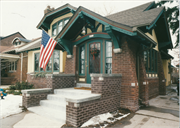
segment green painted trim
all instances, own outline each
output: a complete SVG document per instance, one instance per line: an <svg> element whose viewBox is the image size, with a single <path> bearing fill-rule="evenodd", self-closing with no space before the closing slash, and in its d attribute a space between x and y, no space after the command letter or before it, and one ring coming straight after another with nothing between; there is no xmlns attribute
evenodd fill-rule
<svg viewBox="0 0 180 128"><path fill-rule="evenodd" d="M113 40L114 47L115 49L120 48L121 48L119 42L118 44L118 40L111 27L112 26L105 26L107 32L111 37Z"/></svg>
<svg viewBox="0 0 180 128"><path fill-rule="evenodd" d="M45 28L50 29L50 25L46 23L43 22L42 24Z"/></svg>
<svg viewBox="0 0 180 128"><path fill-rule="evenodd" d="M55 13L59 12L68 8L68 9L73 10L73 9L69 7L66 7L64 8L54 12L53 13L46 16L39 26L38 29L41 27L42 23L44 23L44 22L46 19L48 17L55 14ZM69 12L71 12L70 10ZM75 10L74 9L74 11L75 11Z"/></svg>
<svg viewBox="0 0 180 128"><path fill-rule="evenodd" d="M155 20L154 23L153 23L149 26L150 27L146 26L146 29L150 30L153 26L154 28L154 26L159 18L160 18L161 15L164 11L164 9L163 9Z"/></svg>
<svg viewBox="0 0 180 128"><path fill-rule="evenodd" d="M87 63L88 67L86 67L87 72L86 75L86 81L87 83L91 83L91 77L89 73L89 44L90 44L94 42L100 42L101 55L100 62L100 67L101 65L100 69L100 73L103 73L103 40L101 39L97 39L99 40L94 40L87 42Z"/></svg>
<svg viewBox="0 0 180 128"><path fill-rule="evenodd" d="M155 2L154 2L143 11L146 11L148 10L155 5Z"/></svg>
<svg viewBox="0 0 180 128"><path fill-rule="evenodd" d="M106 26L111 26L111 25L93 16L85 12L81 11L72 22L62 35L61 38L63 38L66 33L71 27L78 18L82 16L82 14L87 16L93 19ZM113 29L117 31L121 32L128 35L133 36L137 35L137 32L130 32L126 30L119 28L118 28L114 26L112 26L112 30Z"/></svg>
<svg viewBox="0 0 180 128"><path fill-rule="evenodd" d="M80 46L79 49L79 76L85 76L85 56L86 58L85 53L86 53L85 48L85 44L84 44ZM84 60L84 74L82 74L80 73L81 67L81 60ZM84 59L80 59L81 57L81 47L84 47Z"/></svg>
<svg viewBox="0 0 180 128"><path fill-rule="evenodd" d="M89 39L101 38L106 39L111 39L111 38L107 33L101 34L96 33L98 34L95 33L91 33L89 34L88 34L82 37L81 38L80 40L76 39L78 40L74 42L74 45L77 45ZM95 35L92 37L88 37L91 35Z"/></svg>
<svg viewBox="0 0 180 128"><path fill-rule="evenodd" d="M68 55L72 55L73 51L73 43L70 41L60 38L59 38L57 42L58 43L59 43L64 47L68 54Z"/></svg>
<svg viewBox="0 0 180 128"><path fill-rule="evenodd" d="M89 14L85 12L83 12L83 14L99 22L100 23L106 25L104 26L109 26L107 25L112 26L112 30L113 29L126 34L132 36L136 35L136 33L127 31L123 29L119 28L118 28L107 23Z"/></svg>

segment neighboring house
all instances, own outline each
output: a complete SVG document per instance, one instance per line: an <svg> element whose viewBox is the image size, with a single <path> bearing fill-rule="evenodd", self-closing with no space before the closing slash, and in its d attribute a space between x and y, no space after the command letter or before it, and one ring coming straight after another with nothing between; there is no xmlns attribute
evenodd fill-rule
<svg viewBox="0 0 180 128"><path fill-rule="evenodd" d="M171 79L173 84L177 84L178 83L179 75L179 68L177 67L175 67L171 65Z"/></svg>
<svg viewBox="0 0 180 128"><path fill-rule="evenodd" d="M41 72L38 66L39 59L39 50L28 51L28 72L27 76L29 82L36 81L37 84L44 84L40 87L56 89L54 95L48 95L48 99L40 102L41 107L31 107L34 106L39 105L39 101L45 99L47 96L47 91L37 91L36 95L26 94L23 95L23 106L30 107L29 110L39 113L43 106L54 106L59 107L58 112L62 111L65 115L63 121L74 126L81 126L85 121L98 114L114 111L120 108L125 108L134 111L138 110L140 103L147 105L149 104L149 100L159 95L166 95L166 84L169 84L168 66L172 57L168 54L168 50L173 48L164 7L156 8L155 9L154 2L149 3L104 17L83 7L76 8L68 4L67 4L56 9L48 7L46 8L44 16L36 28L43 29L59 43L56 46L58 50L58 54L54 53L51 60L48 65L46 70L47 76L35 78L34 75ZM68 94L64 88L69 88L72 87L91 87L91 92L83 98L79 96L83 91L79 92L75 90L70 92L74 97L67 97ZM56 71L54 65L56 57L61 59L57 59L61 68ZM63 95L55 102L50 100L55 100L58 96L54 96L59 92L59 96ZM55 114L54 107L52 107Z"/></svg>
<svg viewBox="0 0 180 128"><path fill-rule="evenodd" d="M19 81L19 82L26 81L27 77L26 72L27 74L27 58L26 53L17 54L15 50L25 45L31 41L29 40L27 40L23 35L18 32L15 33L8 36L4 37L1 38L0 55L1 59L1 85L9 85L14 84ZM24 57L21 57L22 56Z"/></svg>

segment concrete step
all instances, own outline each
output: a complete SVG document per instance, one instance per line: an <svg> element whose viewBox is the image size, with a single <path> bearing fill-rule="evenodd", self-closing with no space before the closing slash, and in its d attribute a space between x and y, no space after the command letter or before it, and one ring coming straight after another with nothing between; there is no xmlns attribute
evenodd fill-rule
<svg viewBox="0 0 180 128"><path fill-rule="evenodd" d="M85 83L78 83L77 82L76 87L87 87L91 88L91 84Z"/></svg>
<svg viewBox="0 0 180 128"><path fill-rule="evenodd" d="M60 95L50 94L47 96L47 100L51 100L59 102L66 102L65 97L66 96Z"/></svg>
<svg viewBox="0 0 180 128"><path fill-rule="evenodd" d="M66 111L66 102L59 102L51 100L41 100L40 102L40 106L47 107L51 109L53 109L56 110L54 109L61 111L61 112Z"/></svg>
<svg viewBox="0 0 180 128"><path fill-rule="evenodd" d="M91 90L82 90L71 88L67 88L69 89L56 89L54 90L54 94L68 96L75 96L86 95L90 95L91 94Z"/></svg>
<svg viewBox="0 0 180 128"><path fill-rule="evenodd" d="M55 120L64 124L66 119L66 112L65 111L61 111L53 109L51 109L47 107L39 106L34 106L36 107L32 107L28 108L28 110L37 114L41 116L43 116L52 120Z"/></svg>

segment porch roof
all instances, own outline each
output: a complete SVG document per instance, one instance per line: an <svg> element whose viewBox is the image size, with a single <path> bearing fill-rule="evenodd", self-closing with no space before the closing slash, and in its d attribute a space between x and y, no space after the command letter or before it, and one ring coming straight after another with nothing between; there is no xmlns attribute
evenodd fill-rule
<svg viewBox="0 0 180 128"><path fill-rule="evenodd" d="M18 55L10 54L6 54L0 53L1 62L6 61L15 61L19 59L21 57Z"/></svg>

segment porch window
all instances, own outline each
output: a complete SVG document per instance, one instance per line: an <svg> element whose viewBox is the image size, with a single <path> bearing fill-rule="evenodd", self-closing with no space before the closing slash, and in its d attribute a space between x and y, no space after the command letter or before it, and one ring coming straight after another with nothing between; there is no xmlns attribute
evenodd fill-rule
<svg viewBox="0 0 180 128"><path fill-rule="evenodd" d="M9 70L10 72L18 70L17 69L17 61L12 61L14 62L9 62Z"/></svg>
<svg viewBox="0 0 180 128"><path fill-rule="evenodd" d="M54 50L53 53L46 66L46 68L45 72L53 72L51 71L55 72L59 72L59 68L60 64L59 65L60 61L59 62L60 58L60 51L56 50ZM43 68L39 68L39 59L40 53L35 53L35 59L34 57L35 61L34 59L35 64L34 68L35 67L34 71L37 72L44 72Z"/></svg>
<svg viewBox="0 0 180 128"><path fill-rule="evenodd" d="M39 56L40 54L39 53L35 53L35 72L38 72L39 70Z"/></svg>
<svg viewBox="0 0 180 128"><path fill-rule="evenodd" d="M53 66L54 72L59 72L59 51L54 51L53 56L53 65L54 67Z"/></svg>
<svg viewBox="0 0 180 128"><path fill-rule="evenodd" d="M52 25L52 36L56 36L62 29L69 20L69 18L64 18L66 19L63 19L59 21Z"/></svg>
<svg viewBox="0 0 180 128"><path fill-rule="evenodd" d="M84 45L80 47L80 74L83 75L85 74L85 49Z"/></svg>
<svg viewBox="0 0 180 128"><path fill-rule="evenodd" d="M108 74L112 74L112 42L108 41L106 41L106 52L105 65L105 72Z"/></svg>
<svg viewBox="0 0 180 128"><path fill-rule="evenodd" d="M144 63L146 71L146 73L153 74L153 73L157 73L157 51L153 49L149 49L151 50L144 51Z"/></svg>

